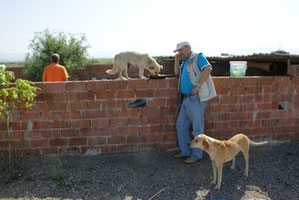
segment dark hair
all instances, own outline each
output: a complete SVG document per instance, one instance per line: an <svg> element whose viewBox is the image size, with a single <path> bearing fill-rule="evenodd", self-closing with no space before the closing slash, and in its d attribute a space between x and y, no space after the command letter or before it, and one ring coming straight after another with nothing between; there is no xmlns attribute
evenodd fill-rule
<svg viewBox="0 0 299 200"><path fill-rule="evenodd" d="M60 59L59 55L57 54L52 54L51 57L52 62L58 62Z"/></svg>

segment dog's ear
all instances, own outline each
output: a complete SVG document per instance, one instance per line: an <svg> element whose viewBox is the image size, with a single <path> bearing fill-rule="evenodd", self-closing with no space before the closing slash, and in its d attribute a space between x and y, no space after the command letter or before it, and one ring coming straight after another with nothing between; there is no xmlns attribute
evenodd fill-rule
<svg viewBox="0 0 299 200"><path fill-rule="evenodd" d="M207 140L204 140L203 143L204 148L207 149L209 148L209 144Z"/></svg>

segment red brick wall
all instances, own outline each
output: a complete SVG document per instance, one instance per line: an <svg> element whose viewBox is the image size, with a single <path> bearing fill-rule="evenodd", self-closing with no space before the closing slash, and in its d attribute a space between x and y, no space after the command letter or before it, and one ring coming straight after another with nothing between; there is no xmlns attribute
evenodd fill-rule
<svg viewBox="0 0 299 200"><path fill-rule="evenodd" d="M151 149L168 149L176 146L176 140L175 123L178 109L177 100L177 79L155 80L134 80L127 81L89 81L58 83L37 83L36 85L42 89L39 93L34 108L29 111L18 111L13 113L11 126L12 134L12 145L15 155L39 155L60 153L65 154L95 154L140 151ZM253 139L282 140L299 140L299 76L291 78L284 77L213 78L215 83L218 96L209 102L206 111L206 134L221 139L227 138L239 132L244 132ZM7 135L4 121L0 121L0 156L7 155ZM136 98L143 98L147 100L147 108L126 108L126 104ZM280 103L284 110L277 110Z"/></svg>

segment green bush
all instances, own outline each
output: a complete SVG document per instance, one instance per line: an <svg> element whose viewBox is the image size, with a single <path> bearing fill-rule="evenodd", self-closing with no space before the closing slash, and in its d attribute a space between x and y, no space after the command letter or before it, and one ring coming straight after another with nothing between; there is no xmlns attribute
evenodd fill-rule
<svg viewBox="0 0 299 200"><path fill-rule="evenodd" d="M10 71L6 71L2 68L0 68L0 89L1 87L0 94L0 120L5 118L6 122L8 137L7 135L8 149L9 171L10 180L13 180L12 159L12 153L11 136L10 132L11 132L10 126L12 114L13 111L19 109L30 109L33 105L34 100L37 95L36 93L39 88L34 86L34 83L30 82L31 81L21 79L17 79L13 85L12 82L15 78L14 73Z"/></svg>
<svg viewBox="0 0 299 200"><path fill-rule="evenodd" d="M60 64L65 66L70 76L70 80L75 79L75 77L71 75L73 71L80 69L86 64L88 63L87 56L87 49L89 46L85 43L87 42L86 38L84 34L75 35L67 33L61 32L51 32L48 30L43 31L35 33L35 35L29 46L30 53L27 54L25 61L25 68L29 79L33 81L41 81L43 72L45 67L51 63L50 57L54 53L58 53L60 56Z"/></svg>

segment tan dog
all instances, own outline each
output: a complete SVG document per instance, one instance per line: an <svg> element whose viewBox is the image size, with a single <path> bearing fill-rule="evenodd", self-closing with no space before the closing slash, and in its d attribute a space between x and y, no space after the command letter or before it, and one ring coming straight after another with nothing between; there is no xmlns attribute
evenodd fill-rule
<svg viewBox="0 0 299 200"><path fill-rule="evenodd" d="M204 134L200 134L191 141L190 146L192 148L200 148L207 152L210 156L213 168L213 177L212 184L216 184L216 180L217 176L216 167L218 170L218 180L217 184L214 188L220 190L221 187L223 163L227 162L232 160L232 164L231 169L234 169L235 165L235 156L241 151L243 153L246 165L244 174L247 178L248 174L249 160L249 151L250 145L259 146L266 144L268 142L262 142L256 143L251 141L246 135L242 134L238 134L228 140L224 141L217 140L208 136Z"/></svg>
<svg viewBox="0 0 299 200"><path fill-rule="evenodd" d="M159 74L161 69L163 69L163 66L158 64L155 59L150 56L147 54L143 54L136 52L122 52L120 53L115 55L114 59L113 68L105 72L111 75L118 73L119 77L118 79L124 80L129 79L130 79L128 75L128 66L138 67L139 69L139 77L143 79L144 78L144 69L147 69L152 74L158 75Z"/></svg>

